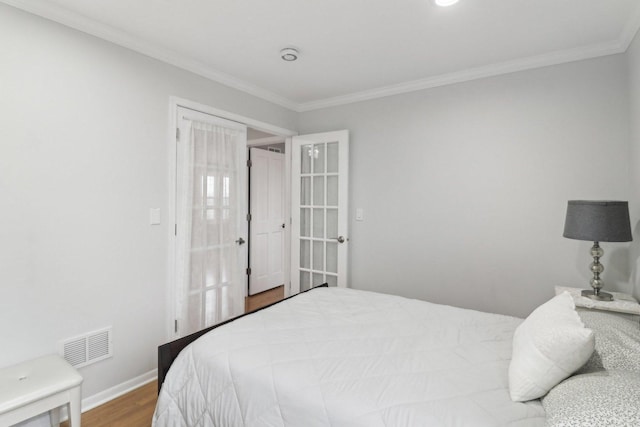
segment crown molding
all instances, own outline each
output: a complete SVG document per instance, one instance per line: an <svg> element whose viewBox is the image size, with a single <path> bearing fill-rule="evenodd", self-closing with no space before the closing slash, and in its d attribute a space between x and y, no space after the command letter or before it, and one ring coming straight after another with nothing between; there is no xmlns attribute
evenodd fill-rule
<svg viewBox="0 0 640 427"><path fill-rule="evenodd" d="M527 70L621 53L627 50L640 28L640 6L631 16L617 40L607 43L554 52L547 54L439 75L402 83L315 101L299 103L229 75L222 73L203 63L137 38L125 32L93 20L79 14L40 0L0 0L1 2L25 11L62 24L191 72L213 81L257 97L296 112L305 112L417 91Z"/></svg>
<svg viewBox="0 0 640 427"><path fill-rule="evenodd" d="M3 3L94 36L150 57L175 66L229 87L249 94L289 109L296 111L298 104L286 98L229 75L220 72L201 62L137 38L123 31L88 18L79 14L49 3L36 0L0 0Z"/></svg>
<svg viewBox="0 0 640 427"><path fill-rule="evenodd" d="M417 91L507 74L517 72L588 59L620 53L626 50L619 41L614 42L562 51L511 61L430 77L351 94L322 100L299 104L298 111L303 112L353 103Z"/></svg>

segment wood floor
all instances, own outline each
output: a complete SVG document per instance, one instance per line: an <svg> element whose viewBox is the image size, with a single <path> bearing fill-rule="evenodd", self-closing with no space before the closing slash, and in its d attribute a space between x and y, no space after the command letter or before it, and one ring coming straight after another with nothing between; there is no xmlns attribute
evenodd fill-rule
<svg viewBox="0 0 640 427"><path fill-rule="evenodd" d="M157 399L157 381L154 381L96 408L82 414L81 419L81 423L83 427L150 427ZM64 422L59 425L62 427L69 427L69 422Z"/></svg>
<svg viewBox="0 0 640 427"><path fill-rule="evenodd" d="M82 414L81 421L83 427L150 427L157 399L157 381L153 381L116 399ZM278 301L284 299L284 286L281 286L247 298L245 302L245 312L257 309ZM69 427L69 422L62 422L60 427Z"/></svg>
<svg viewBox="0 0 640 427"><path fill-rule="evenodd" d="M245 301L245 312L251 311L281 300L284 298L284 285L280 286L246 298Z"/></svg>

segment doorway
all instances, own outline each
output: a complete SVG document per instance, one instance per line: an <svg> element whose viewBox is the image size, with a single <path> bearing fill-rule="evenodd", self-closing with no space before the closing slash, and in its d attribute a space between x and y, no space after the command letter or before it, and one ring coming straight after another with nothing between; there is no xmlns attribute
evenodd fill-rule
<svg viewBox="0 0 640 427"><path fill-rule="evenodd" d="M248 263L249 224L248 211L248 165L249 139L256 145L274 144L273 140L263 138L275 138L286 147L295 132L179 98L171 98L171 130L168 141L170 190L168 207L170 251L168 257L168 281L167 304L170 315L167 320L169 338L174 339L244 313L251 267ZM290 183L280 195L285 205L284 218L290 218ZM280 282L285 285L285 296L289 295L289 259L287 255ZM284 183L289 180L290 160L285 158ZM288 253L290 249L288 234L283 249Z"/></svg>
<svg viewBox="0 0 640 427"><path fill-rule="evenodd" d="M249 246L248 295L252 296L280 286L284 287L287 276L287 246L289 231L289 219L286 203L286 142L284 138L249 129L248 136L249 166Z"/></svg>
<svg viewBox="0 0 640 427"><path fill-rule="evenodd" d="M246 159L252 147L267 152L284 154L283 192L279 195L283 204L284 220L270 221L284 231L283 255L284 267L272 268L278 281L283 282L283 293L286 297L324 282L332 286L346 286L348 241L347 201L348 197L348 148L349 138L348 131L340 131L298 136L296 132L180 98L171 97L171 125L168 140L169 178L172 190L169 194L168 209L171 227L167 227L169 240L167 305L170 315L168 319L168 337L174 339L185 335L191 330L204 327L241 314L243 304L239 303L249 295L249 278L255 265L248 255L249 227L250 219L248 215L249 193L248 189L249 162L239 162L243 166L234 169L235 178L224 181L230 162L217 165L219 156L207 150L206 163L186 162L195 171L212 169L212 175L208 172L202 176L191 173L184 174L187 188L204 190L193 193L179 188L180 177L177 166L181 161L179 153L196 153L178 145L182 136L194 148L193 131L182 132L182 128L203 130L207 142L212 134L221 134L220 130L209 126L226 128L221 132L226 135L230 128L241 134L236 140L244 138L244 142L225 146L238 148L237 153ZM225 251L246 268L241 268L236 287L222 280L222 287L212 281L210 287L207 273L196 274L204 284L198 292L194 291L191 280L192 264L185 262L185 252L190 260L200 257L201 248L212 253L217 259L224 260L224 254L214 252L222 247L190 241L185 236L188 231L194 232L188 225L197 213L197 219L225 218L227 187L230 194L246 194L235 198L233 215L239 218L234 227L219 243L224 246ZM211 175L211 188L216 188L216 181L222 186L210 197L204 189L193 185L207 181ZM232 277L210 268L213 278ZM192 290L197 297L194 305L189 300ZM197 315L184 307L199 307ZM208 312L208 307L222 308L214 313ZM179 198L194 196L187 204ZM223 203L218 216L216 200ZM209 237L209 230L205 226L201 234ZM179 221L179 209L187 207L182 216ZM180 108L190 110L179 115ZM228 298L237 289L237 296ZM216 287L216 293L210 291L211 286ZM233 182L238 183L232 192ZM195 198L196 193L205 197ZM229 219L232 213L229 205Z"/></svg>

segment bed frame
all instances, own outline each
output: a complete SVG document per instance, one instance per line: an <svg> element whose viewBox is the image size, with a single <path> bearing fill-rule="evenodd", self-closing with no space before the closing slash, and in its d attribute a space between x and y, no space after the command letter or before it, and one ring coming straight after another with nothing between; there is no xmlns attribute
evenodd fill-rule
<svg viewBox="0 0 640 427"><path fill-rule="evenodd" d="M287 298L227 320L223 322L162 345L158 347L158 394L159 394L163 383L168 372L173 362L181 351L188 345L203 335L212 330L243 317L267 308L299 295L297 294ZM311 288L300 293L304 293L317 288L328 287L327 283Z"/></svg>

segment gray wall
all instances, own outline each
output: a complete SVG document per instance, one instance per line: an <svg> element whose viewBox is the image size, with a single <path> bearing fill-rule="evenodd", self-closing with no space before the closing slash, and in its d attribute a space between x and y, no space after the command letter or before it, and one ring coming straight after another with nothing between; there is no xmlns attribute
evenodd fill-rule
<svg viewBox="0 0 640 427"><path fill-rule="evenodd" d="M123 48L51 22L0 4L0 142L0 334L1 340L0 367L56 351L59 340L112 325L114 358L82 369L84 397L91 396L156 368L156 346L166 341L167 225L149 226L149 207L162 208L162 219L167 220L169 96L178 96L286 128L296 129L297 115L290 111Z"/></svg>
<svg viewBox="0 0 640 427"><path fill-rule="evenodd" d="M299 124L301 134L343 128L351 130L350 236L351 240L350 283L355 288L391 293L476 309L522 316L553 295L554 285L587 286L590 243L563 239L562 234L567 199L629 199L630 192L628 139L629 115L625 56L618 55L534 70L301 114ZM630 272L626 244L604 244L606 269L604 276L610 289L627 290ZM353 210L364 207L364 222L353 221Z"/></svg>
<svg viewBox="0 0 640 427"><path fill-rule="evenodd" d="M640 188L640 32L635 38L627 53L629 84L630 133L631 188L633 189L631 196L630 212L634 236L634 241L632 244L630 254L630 262L633 274L632 281L634 288L634 296L640 300L640 196L639 192Z"/></svg>

